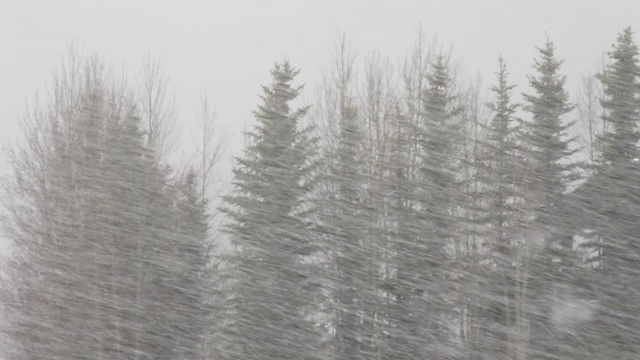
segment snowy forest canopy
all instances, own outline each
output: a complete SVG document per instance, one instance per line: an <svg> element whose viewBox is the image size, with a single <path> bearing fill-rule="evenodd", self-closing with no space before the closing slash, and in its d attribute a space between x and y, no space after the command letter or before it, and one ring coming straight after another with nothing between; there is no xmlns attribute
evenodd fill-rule
<svg viewBox="0 0 640 360"><path fill-rule="evenodd" d="M297 82L298 69L286 59L275 64L254 110L255 125L246 133L243 153L236 158L229 191L216 191L213 185L226 138L218 136L213 109L204 98L195 154L178 165L170 161L175 153L173 104L166 95L167 83L159 63L147 58L140 82L128 83L97 57L84 57L72 48L54 76L46 94L23 118L23 140L6 150L13 172L2 182L4 236L11 241L12 253L3 263L3 356L7 359L261 359L381 359L636 359L640 351L640 232L640 131L640 66L632 29L626 28L615 40L601 71L585 79L578 97L569 96L561 60L551 39L539 45L526 84L515 85L508 72L507 59L497 58L492 85L483 89L480 82L466 78L451 53L419 34L408 56L396 65L378 54L367 57L361 68L347 37L337 39L322 78L308 105L299 104L305 88Z"/></svg>

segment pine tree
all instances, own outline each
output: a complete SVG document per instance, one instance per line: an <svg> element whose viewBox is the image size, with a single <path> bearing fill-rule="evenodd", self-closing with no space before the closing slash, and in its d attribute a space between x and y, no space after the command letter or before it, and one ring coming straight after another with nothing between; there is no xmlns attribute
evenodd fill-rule
<svg viewBox="0 0 640 360"><path fill-rule="evenodd" d="M490 87L495 96L495 101L486 105L493 111L493 116L486 131L486 137L480 147L480 153L476 165L477 196L479 200L480 213L474 221L484 229L480 232L486 239L486 245L489 255L490 266L482 277L486 299L481 308L482 320L485 332L479 351L497 359L503 358L508 359L515 357L516 315L516 285L515 270L513 266L517 261L515 254L515 239L519 231L521 202L519 198L523 190L521 181L516 175L523 172L517 168L523 166L520 155L521 147L521 139L520 122L515 116L518 106L511 101L512 91L516 86L508 84L508 74L505 62L500 56L496 85Z"/></svg>
<svg viewBox="0 0 640 360"><path fill-rule="evenodd" d="M604 97L601 101L604 112L603 120L609 124L610 131L598 138L601 152L594 168L594 174L580 189L583 196L580 200L581 209L588 222L588 241L583 245L592 250L594 255L588 262L597 272L595 279L588 287L594 297L600 301L601 310L596 322L593 336L590 340L591 350L599 358L633 358L640 350L637 340L639 323L636 319L640 309L636 300L640 294L640 287L636 285L639 274L637 265L640 260L640 249L636 237L638 232L640 197L635 181L640 176L638 143L640 139L638 124L640 117L640 102L638 80L640 69L637 46L634 42L632 28L626 28L618 37L609 56L611 60L604 73L599 75L604 91Z"/></svg>
<svg viewBox="0 0 640 360"><path fill-rule="evenodd" d="M344 36L336 44L332 61L333 65L328 71L323 93L324 106L320 121L334 126L330 131L326 131L322 173L322 190L319 195L321 230L327 243L327 278L332 279L329 286L331 290L329 309L333 334L330 341L330 349L337 358L360 359L371 357L374 334L370 326L373 322L371 300L379 295L372 291L372 282L369 275L373 268L367 234L372 225L367 207L365 190L368 177L366 171L365 139L359 105L354 94L355 81L353 53Z"/></svg>
<svg viewBox="0 0 640 360"><path fill-rule="evenodd" d="M393 135L387 161L386 167L389 172L384 186L387 190L388 214L392 229L389 237L391 257L387 266L393 275L383 280L382 287L392 298L385 312L388 323L386 341L383 347L383 358L396 359L413 359L421 353L424 343L419 321L423 319L416 316L420 297L416 296L415 288L419 284L420 273L424 264L422 244L418 240L422 231L420 218L415 199L418 187L416 180L415 147L416 141L415 126L410 119L397 105L392 119Z"/></svg>
<svg viewBox="0 0 640 360"><path fill-rule="evenodd" d="M175 307L174 331L182 335L175 345L176 359L201 359L205 356L204 351L205 334L212 330L213 324L210 317L213 310L210 303L210 298L213 292L211 288L214 275L209 267L209 256L207 203L201 196L196 173L190 170L176 186L177 194L177 200L178 228L177 232L180 236L176 249L180 260L179 267L175 273L175 286L172 290L174 295L169 296L181 305Z"/></svg>
<svg viewBox="0 0 640 360"><path fill-rule="evenodd" d="M364 230L367 225L363 212L363 174L359 168L359 149L363 140L352 99L346 98L341 106L340 131L335 152L336 161L329 171L330 178L337 191L330 196L334 204L329 220L335 253L336 270L338 278L335 301L338 305L336 328L336 349L339 358L352 359L360 359L366 356L365 342L361 321L363 306L363 291L367 284L364 278L366 265L365 234Z"/></svg>
<svg viewBox="0 0 640 360"><path fill-rule="evenodd" d="M446 248L453 243L456 223L454 214L457 206L458 183L456 164L456 152L460 142L460 127L457 118L461 110L455 103L453 94L453 82L450 77L448 61L442 53L435 58L427 77L427 86L422 97L421 122L416 128L418 146L417 181L416 196L419 226L423 231L413 240L416 251L409 255L399 267L398 272L413 273L410 292L412 293L411 314L415 319L413 323L417 328L407 329L415 340L418 353L411 356L446 357L452 349L453 335L449 329L453 316L451 297L453 293L451 273L448 262L450 255Z"/></svg>
<svg viewBox="0 0 640 360"><path fill-rule="evenodd" d="M290 103L299 96L301 88L291 85L298 72L286 60L281 64L276 64L272 72L273 83L264 89L263 102L255 113L258 124L249 135L253 141L247 147L234 170L233 193L225 198L226 205L224 209L230 220L226 228L236 253L229 259L235 275L231 312L232 322L224 331L230 343L220 356L224 358L256 359L315 358L318 353L319 334L305 315L313 295L309 287L309 266L304 264L305 257L315 251L310 241L307 201L314 184L313 174L315 165L315 141L310 137L308 128L300 129L300 122L308 108L293 110Z"/></svg>
<svg viewBox="0 0 640 360"><path fill-rule="evenodd" d="M556 58L554 42L547 40L544 46L538 49L540 56L534 63L535 75L529 76L529 83L535 93L523 95L526 102L524 109L531 115L531 120L525 123L525 142L529 156L528 200L533 208L534 228L544 234L546 243L543 251L532 263L532 280L530 288L530 299L533 304L530 313L532 323L531 328L531 350L544 358L558 356L558 351L552 348L555 339L549 335L548 305L558 286L568 282L567 275L572 266L572 235L568 233L562 220L565 216L564 211L564 194L568 186L575 178L575 164L570 164L570 157L575 153L568 131L572 123L564 121L563 117L573 109L564 86L567 78L559 73L563 62Z"/></svg>

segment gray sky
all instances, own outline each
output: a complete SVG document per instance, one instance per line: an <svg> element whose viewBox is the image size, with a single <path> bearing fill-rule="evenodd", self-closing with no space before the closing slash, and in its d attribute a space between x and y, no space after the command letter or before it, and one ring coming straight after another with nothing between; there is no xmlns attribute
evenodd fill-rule
<svg viewBox="0 0 640 360"><path fill-rule="evenodd" d="M170 1L114 0L88 1L0 0L0 43L4 49L0 61L0 141L12 140L18 131L17 122L23 111L25 102L50 79L51 69L58 64L62 52L70 41L79 41L88 52L95 52L116 65L125 64L130 71L138 70L147 51L165 58L165 71L171 78L171 89L176 95L183 138L188 139L201 93L206 89L211 102L216 105L219 119L234 137L231 149L235 153L241 146L240 132L258 103L259 85L268 82L271 65L286 56L302 70L299 80L308 84L308 92L318 80L322 63L328 59L328 49L340 31L344 31L361 55L372 50L378 50L396 60L412 46L419 24L428 39L437 34L440 41L453 44L454 57L462 60L467 73L482 72L485 85L492 83L498 54L504 55L512 75L512 81L521 85L517 91L527 91L525 75L530 72L536 45L542 45L546 32L556 44L559 56L565 60L564 70L569 78L568 90L573 94L577 90L580 77L593 72L604 51L608 51L618 32L629 25L640 31L640 1L481 0L415 1L334 0Z"/></svg>

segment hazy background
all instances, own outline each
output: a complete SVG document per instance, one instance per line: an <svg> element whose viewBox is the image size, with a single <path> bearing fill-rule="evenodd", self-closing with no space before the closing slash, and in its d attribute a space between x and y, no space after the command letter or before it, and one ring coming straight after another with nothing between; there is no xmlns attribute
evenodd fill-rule
<svg viewBox="0 0 640 360"><path fill-rule="evenodd" d="M225 127L232 140L219 170L228 176L232 157L242 148L241 132L252 119L251 111L256 107L260 85L268 81L272 64L286 56L302 70L299 80L307 84L306 98L311 100L312 90L320 78L322 65L328 58L328 49L343 30L362 57L369 51L378 51L398 62L413 44L419 26L428 39L436 35L441 42L453 45L454 57L462 61L466 74L482 73L486 87L493 83L498 54L504 56L510 69L512 82L519 84L515 92L528 91L525 74L530 73L536 45L544 43L545 33L556 43L558 57L566 61L563 70L568 76L567 89L573 94L578 90L581 77L593 73L620 31L627 26L640 30L640 2L635 0L621 1L496 0L442 1L305 0L199 1L136 0L88 1L0 0L0 140L4 143L15 138L19 131L18 122L26 106L51 78L51 71L58 63L67 45L74 41L82 45L86 53L96 53L108 62L125 67L132 74L138 71L146 54L164 57L164 71L171 79L170 90L176 97L183 152L189 151L201 94L206 90L210 101L217 109L219 123ZM0 158L0 175L8 171L3 154Z"/></svg>

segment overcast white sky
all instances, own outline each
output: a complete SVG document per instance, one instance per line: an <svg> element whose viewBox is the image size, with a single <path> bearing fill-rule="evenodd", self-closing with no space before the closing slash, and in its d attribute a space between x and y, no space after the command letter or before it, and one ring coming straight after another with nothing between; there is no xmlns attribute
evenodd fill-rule
<svg viewBox="0 0 640 360"><path fill-rule="evenodd" d="M577 90L580 77L593 72L603 52L609 50L619 31L630 24L637 32L640 28L640 1L534 0L453 0L443 1L305 0L222 1L114 0L89 1L0 0L0 42L2 49L0 60L0 142L14 138L18 129L16 125L24 109L24 102L49 80L51 69L59 63L60 55L70 41L80 41L88 52L96 52L109 62L137 70L147 52L165 57L165 71L171 78L171 88L177 98L183 132L188 136L201 93L206 89L218 112L219 119L236 138L231 150L240 148L241 139L238 135L256 107L260 85L268 82L271 65L286 56L302 71L299 79L309 85L308 90L317 82L322 64L328 57L327 51L339 32L344 30L360 54L376 49L396 60L412 45L419 24L428 38L436 34L441 41L453 44L454 56L462 60L468 73L483 72L485 85L492 83L498 54L503 54L510 68L513 82L521 84L517 91L527 90L525 76L530 71L536 45L543 44L546 32L556 44L559 56L565 60L564 70L569 78L569 91L573 93Z"/></svg>

